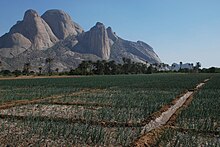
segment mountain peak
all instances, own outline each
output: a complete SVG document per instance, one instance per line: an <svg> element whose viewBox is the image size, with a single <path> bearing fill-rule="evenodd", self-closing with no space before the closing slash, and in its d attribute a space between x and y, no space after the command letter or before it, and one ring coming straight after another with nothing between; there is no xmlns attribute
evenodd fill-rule
<svg viewBox="0 0 220 147"><path fill-rule="evenodd" d="M63 20L67 19L71 20L71 18L67 13L62 10L56 9L50 9L52 10L47 10L42 16L42 18L46 16L47 15L49 15L49 17L54 17L55 16L60 17L58 18Z"/></svg>
<svg viewBox="0 0 220 147"><path fill-rule="evenodd" d="M55 34L58 39L64 39L70 35L75 35L75 36L83 32L83 30L78 24L74 23L69 15L63 11L61 10L53 9L45 12L42 16L42 17L47 24L49 25L53 32Z"/></svg>
<svg viewBox="0 0 220 147"><path fill-rule="evenodd" d="M24 20L27 19L35 17L39 17L38 13L34 10L32 9L30 9L26 11L24 15Z"/></svg>
<svg viewBox="0 0 220 147"><path fill-rule="evenodd" d="M8 65L12 65L9 70L22 69L27 57L31 59L33 66L37 67L42 63L41 58L45 58L52 55L56 58L56 68L62 69L75 68L82 60L113 60L117 62L122 62L122 57L130 58L132 61L145 63L146 60L150 63L160 63L161 61L157 55L149 45L141 41L134 42L122 39L123 38L118 37L111 27L106 28L102 22L97 22L90 30L86 32L76 23L72 19L65 11L56 9L48 10L41 16L34 10L30 9L25 12L23 20L19 21L12 27L8 33L0 37L0 56L4 57L6 60ZM10 58L10 60L6 59Z"/></svg>
<svg viewBox="0 0 220 147"><path fill-rule="evenodd" d="M51 9L49 10L48 10L44 13L66 13L62 10L58 9Z"/></svg>
<svg viewBox="0 0 220 147"><path fill-rule="evenodd" d="M107 30L112 31L112 28L109 26L107 29Z"/></svg>
<svg viewBox="0 0 220 147"><path fill-rule="evenodd" d="M105 27L105 25L103 23L99 22L97 22L95 26L98 27Z"/></svg>
<svg viewBox="0 0 220 147"><path fill-rule="evenodd" d="M99 22L98 21L94 27L93 27L83 35L81 42L80 40L81 47L82 45L85 50L86 48L86 52L97 55L97 56L103 58L101 59L108 60L110 57L110 45L108 35L105 27L103 23Z"/></svg>
<svg viewBox="0 0 220 147"><path fill-rule="evenodd" d="M11 28L9 34L7 35L13 35L11 34L18 33L22 35L15 35L18 36L23 36L27 39L31 41L32 45L32 48L37 49L46 49L54 45L58 40L48 25L35 10L30 9L25 12L23 20L18 23Z"/></svg>
<svg viewBox="0 0 220 147"><path fill-rule="evenodd" d="M114 42L118 39L117 35L113 32L111 27L108 27L107 29L108 37Z"/></svg>

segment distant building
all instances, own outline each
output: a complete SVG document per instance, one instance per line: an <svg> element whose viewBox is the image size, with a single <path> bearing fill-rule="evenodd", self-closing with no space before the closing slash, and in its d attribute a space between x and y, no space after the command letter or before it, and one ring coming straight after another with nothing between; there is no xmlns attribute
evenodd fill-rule
<svg viewBox="0 0 220 147"><path fill-rule="evenodd" d="M170 65L170 70L173 71L179 71L180 69L184 69L193 70L194 67L192 63L188 63L182 64L173 63L171 67Z"/></svg>

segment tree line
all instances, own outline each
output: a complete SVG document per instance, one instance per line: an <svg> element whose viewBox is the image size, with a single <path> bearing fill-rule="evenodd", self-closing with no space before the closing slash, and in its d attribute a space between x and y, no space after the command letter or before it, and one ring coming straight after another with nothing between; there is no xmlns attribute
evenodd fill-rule
<svg viewBox="0 0 220 147"><path fill-rule="evenodd" d="M46 72L43 73L43 69L40 65L38 68L38 72L31 71L31 66L30 62L24 63L23 68L23 70L16 70L12 72L9 70L5 70L1 69L2 65L2 63L0 60L0 75L8 76L11 75L19 76L22 75L55 75L53 74L60 75L106 75L127 74L150 74L158 72L174 72L191 73L196 72L196 73L200 72L207 73L214 73L220 71L218 68L213 67L206 69L205 68L201 69L200 70L201 65L198 61L194 67L191 63L192 69L186 69L182 67L182 62L180 62L180 69L177 71L170 71L162 70L160 69L164 69L170 65L162 63L158 64L158 63L151 64L147 62L145 63L134 62L130 59L126 58L122 58L123 63L117 63L114 61L98 60L94 62L92 61L83 61L79 64L77 68L71 70L66 72L59 72L59 69L57 68L53 71L51 68L52 64L54 61L54 59L49 57L45 59L46 68Z"/></svg>
<svg viewBox="0 0 220 147"><path fill-rule="evenodd" d="M107 75L126 74L150 74L156 71L156 68L153 67L153 65L148 66L148 64L133 62L132 63L131 59L126 58L122 58L123 62L122 64L118 63L114 62L116 61L111 61L101 60L103 61L97 60L96 62L88 61L82 61L76 69L74 69L70 70L69 74L72 75L94 75L92 74L99 75Z"/></svg>

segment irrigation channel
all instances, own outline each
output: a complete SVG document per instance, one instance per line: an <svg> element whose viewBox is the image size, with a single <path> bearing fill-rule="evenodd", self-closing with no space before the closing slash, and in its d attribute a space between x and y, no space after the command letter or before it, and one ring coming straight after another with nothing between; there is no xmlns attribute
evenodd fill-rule
<svg viewBox="0 0 220 147"><path fill-rule="evenodd" d="M178 115L179 112L178 112L188 100L191 101L193 97L193 95L201 89L201 87L205 85L205 83L209 81L209 79L207 79L197 85L194 89L191 89L189 90L178 99L175 104L168 108L169 109L165 111L158 117L157 117L153 120L152 120L144 126L141 132L141 136L134 142L133 142L131 146L143 147L146 146L154 146L156 142L160 135L164 132L166 128L173 127L168 125L169 121L173 121L171 123L176 120L174 120L170 119L175 115ZM176 116L175 117L176 119Z"/></svg>

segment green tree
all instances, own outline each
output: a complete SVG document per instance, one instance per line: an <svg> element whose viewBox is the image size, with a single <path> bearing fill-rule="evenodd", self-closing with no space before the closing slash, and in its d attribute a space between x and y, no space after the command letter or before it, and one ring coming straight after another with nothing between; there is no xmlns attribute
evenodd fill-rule
<svg viewBox="0 0 220 147"><path fill-rule="evenodd" d="M23 69L23 74L27 75L28 77L30 73L31 64L28 62L29 63L25 63Z"/></svg>
<svg viewBox="0 0 220 147"><path fill-rule="evenodd" d="M113 74L117 74L117 63L116 65L115 61L111 60L113 61L110 61L108 62L109 66L108 64L109 68L110 74L115 75Z"/></svg>
<svg viewBox="0 0 220 147"><path fill-rule="evenodd" d="M17 77L21 75L23 73L19 70L16 70L11 73L13 74Z"/></svg>
<svg viewBox="0 0 220 147"><path fill-rule="evenodd" d="M182 64L184 63L180 62L180 66L179 70L181 73L182 69Z"/></svg>
<svg viewBox="0 0 220 147"><path fill-rule="evenodd" d="M151 65L147 68L147 72L145 73L149 74L152 74L153 72L153 66Z"/></svg>
<svg viewBox="0 0 220 147"><path fill-rule="evenodd" d="M39 75L43 74L42 73L42 67L37 68L39 69Z"/></svg>
<svg viewBox="0 0 220 147"><path fill-rule="evenodd" d="M52 74L51 65L54 59L49 57L47 58L46 58L45 62L46 62L48 69L48 74L51 75Z"/></svg>
<svg viewBox="0 0 220 147"><path fill-rule="evenodd" d="M201 63L200 62L196 62L196 64L195 69L197 73L198 73L201 66Z"/></svg>
<svg viewBox="0 0 220 147"><path fill-rule="evenodd" d="M215 73L216 72L216 68L214 67L212 67L208 69L210 73Z"/></svg>
<svg viewBox="0 0 220 147"><path fill-rule="evenodd" d="M98 61L94 63L94 69L93 70L95 74L102 75L104 74L104 62L99 60L96 60Z"/></svg>
<svg viewBox="0 0 220 147"><path fill-rule="evenodd" d="M79 73L77 74L86 75L91 75L93 72L93 65L92 61L82 61L79 65L77 69L75 70Z"/></svg>
<svg viewBox="0 0 220 147"><path fill-rule="evenodd" d="M2 62L2 61L0 61L0 72L2 69L2 65L3 67Z"/></svg>
<svg viewBox="0 0 220 147"><path fill-rule="evenodd" d="M59 68L57 68L54 70L58 73L59 72Z"/></svg>
<svg viewBox="0 0 220 147"><path fill-rule="evenodd" d="M130 73L131 65L132 62L130 61L132 60L124 57L121 59L123 60L122 73L127 74L129 74Z"/></svg>

